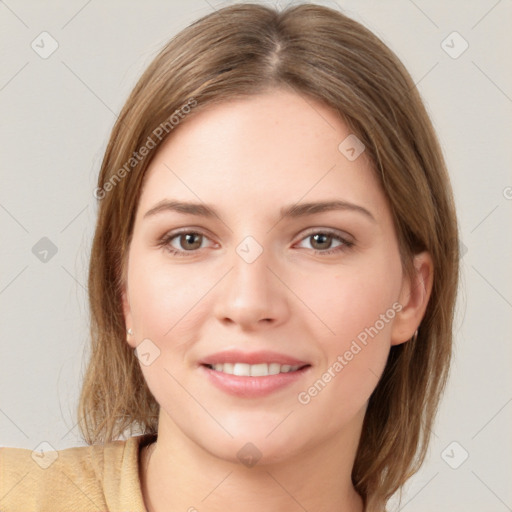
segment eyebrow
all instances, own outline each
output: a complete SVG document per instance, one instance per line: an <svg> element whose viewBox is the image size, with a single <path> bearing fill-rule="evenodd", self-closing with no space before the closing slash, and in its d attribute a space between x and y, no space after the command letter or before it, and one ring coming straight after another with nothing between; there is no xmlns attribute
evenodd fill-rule
<svg viewBox="0 0 512 512"><path fill-rule="evenodd" d="M342 200L331 200L333 201L314 202L288 205L281 208L280 211L281 218L297 218L329 211L352 211L362 214L374 222L377 221L371 212L362 206ZM158 203L144 214L144 219L151 217L164 212L173 212L210 218L216 217L221 219L214 207L203 203L196 203L165 199Z"/></svg>

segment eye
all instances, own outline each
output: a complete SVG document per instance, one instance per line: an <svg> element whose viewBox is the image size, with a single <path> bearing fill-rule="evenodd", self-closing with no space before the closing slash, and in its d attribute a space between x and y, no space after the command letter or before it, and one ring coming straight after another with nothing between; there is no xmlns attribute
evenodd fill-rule
<svg viewBox="0 0 512 512"><path fill-rule="evenodd" d="M354 243L350 241L342 234L328 230L316 230L308 233L306 237L302 239L302 241L311 240L311 245L314 252L316 254L324 256L341 252L353 247ZM339 244L333 247L332 242L336 242Z"/></svg>
<svg viewBox="0 0 512 512"><path fill-rule="evenodd" d="M185 231L170 233L163 236L158 243L158 246L163 247L172 254L178 256L187 256L196 252L200 249L204 247L203 242L208 239L205 235L199 232L188 230L190 231Z"/></svg>

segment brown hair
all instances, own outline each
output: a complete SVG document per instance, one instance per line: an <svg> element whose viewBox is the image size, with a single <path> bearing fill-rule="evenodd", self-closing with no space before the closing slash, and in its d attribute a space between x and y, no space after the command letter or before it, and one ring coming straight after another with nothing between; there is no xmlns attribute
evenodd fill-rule
<svg viewBox="0 0 512 512"><path fill-rule="evenodd" d="M311 4L293 5L280 12L258 4L237 4L209 14L183 30L166 45L143 74L128 99L112 131L99 176L96 197L101 198L90 263L89 286L92 343L90 360L85 374L79 407L80 429L89 444L117 439L128 429L145 433L157 431L159 406L146 385L133 350L127 345L121 293L126 273L126 258L145 171L163 140L155 136L157 127L166 126L165 132L172 136L171 116L191 117L213 103L256 94L279 86L325 104L336 111L366 147L389 203L395 223L404 269L410 273L414 253L429 250L434 264L433 290L417 339L392 347L385 370L370 399L352 475L354 486L364 499L367 511L382 510L389 497L419 468L424 459L438 403L447 379L452 349L452 325L458 278L458 233L451 188L442 153L429 118L412 79L395 54L365 27L335 10ZM133 155L151 139L154 145L142 159ZM186 116L183 105L195 105Z"/></svg>

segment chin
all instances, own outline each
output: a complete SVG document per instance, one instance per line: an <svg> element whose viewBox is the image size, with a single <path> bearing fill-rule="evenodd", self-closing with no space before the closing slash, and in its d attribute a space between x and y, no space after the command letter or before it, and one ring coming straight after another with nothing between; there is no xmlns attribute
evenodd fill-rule
<svg viewBox="0 0 512 512"><path fill-rule="evenodd" d="M222 443L209 443L204 448L214 456L231 463L240 464L248 468L279 463L288 460L304 449L298 438L289 438L285 439L281 436L277 436L272 439L266 438L266 434L255 432L254 435L247 433L244 435L237 436L233 439L226 440Z"/></svg>
<svg viewBox="0 0 512 512"><path fill-rule="evenodd" d="M275 414L264 414L247 411L248 414L234 413L228 417L217 417L225 430L212 421L206 426L204 420L199 428L189 425L190 429L182 424L182 431L196 444L215 457L231 463L240 464L250 467L276 463L286 460L303 451L312 440L311 436L315 436L313 425L311 434L304 422L300 425L293 418L294 414L289 411L279 415L278 420Z"/></svg>

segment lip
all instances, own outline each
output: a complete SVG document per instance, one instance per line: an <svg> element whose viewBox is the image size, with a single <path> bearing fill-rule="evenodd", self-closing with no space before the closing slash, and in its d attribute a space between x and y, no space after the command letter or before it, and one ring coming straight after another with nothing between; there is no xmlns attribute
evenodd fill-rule
<svg viewBox="0 0 512 512"><path fill-rule="evenodd" d="M199 361L199 365L210 365L226 363L244 363L254 365L252 364L269 363L278 363L282 365L299 366L304 366L310 363L299 360L287 355L271 351L246 352L238 350L227 350L209 355Z"/></svg>
<svg viewBox="0 0 512 512"><path fill-rule="evenodd" d="M225 373L209 368L206 363L199 366L199 371L204 372L211 383L219 389L227 393L238 397L249 398L254 398L263 397L293 384L302 379L305 373L309 373L311 366L307 365L295 371L290 372L258 377L250 377L238 376ZM239 359L235 362L246 362ZM262 363L267 361L258 361ZM284 364L290 364L286 362Z"/></svg>
<svg viewBox="0 0 512 512"><path fill-rule="evenodd" d="M229 394L240 397L249 398L263 397L290 385L302 378L311 368L311 363L280 353L266 350L249 352L235 349L214 353L205 357L198 362L199 370L204 373L211 383L219 389ZM300 366L298 370L290 372L258 377L240 376L220 372L206 366L224 363L243 363L251 365L265 363L277 363L281 365Z"/></svg>

